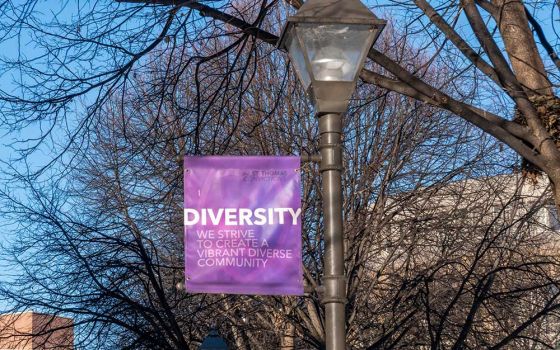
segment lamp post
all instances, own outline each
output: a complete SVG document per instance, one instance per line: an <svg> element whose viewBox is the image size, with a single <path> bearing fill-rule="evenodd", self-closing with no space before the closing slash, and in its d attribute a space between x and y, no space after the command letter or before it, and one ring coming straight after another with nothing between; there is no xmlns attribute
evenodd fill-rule
<svg viewBox="0 0 560 350"><path fill-rule="evenodd" d="M346 282L344 267L344 255L341 176L343 167L341 142L342 136L342 113L346 111L351 96L354 91L359 72L363 66L367 53L379 35L386 22L377 18L371 11L358 0L307 0L294 16L289 17L278 44L280 48L287 50L297 75L313 102L319 122L322 188L325 244L323 284L324 292L326 343L326 350L344 350L346 337L345 324Z"/></svg>

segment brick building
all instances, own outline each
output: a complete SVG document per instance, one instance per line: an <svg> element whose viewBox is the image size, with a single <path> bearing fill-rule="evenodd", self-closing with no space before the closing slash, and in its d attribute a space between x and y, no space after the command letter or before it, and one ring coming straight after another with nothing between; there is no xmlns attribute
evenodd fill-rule
<svg viewBox="0 0 560 350"><path fill-rule="evenodd" d="M0 315L0 350L47 350L51 349L68 350L73 349L74 338L73 325L72 319L33 312L23 312L25 313L7 314Z"/></svg>

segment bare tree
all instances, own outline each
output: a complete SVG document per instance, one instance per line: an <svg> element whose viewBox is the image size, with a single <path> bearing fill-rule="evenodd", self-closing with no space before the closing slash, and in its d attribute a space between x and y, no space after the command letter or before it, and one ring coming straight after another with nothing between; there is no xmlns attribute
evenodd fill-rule
<svg viewBox="0 0 560 350"><path fill-rule="evenodd" d="M324 347L323 310L317 288L322 274L321 223L318 171L310 164L303 166L305 280L310 292L303 298L188 295L182 290L181 159L183 154L315 154L317 131L312 112L283 55L272 46L290 7L274 1L250 1L226 3L168 2L166 7L152 4L80 3L74 17L68 14L73 8L47 15L42 3L30 0L21 4L4 3L0 32L7 44L33 45L1 60L3 76L13 75L14 81L2 86L2 126L23 133L23 144L13 144L22 154L3 171L12 183L1 191L2 216L16 223L19 237L7 250L22 276L0 287L0 293L18 309L33 308L74 317L80 346L86 348L195 349L210 327L218 327L238 349L319 348ZM502 348L553 347L559 338L553 331L557 321L557 256L544 246L552 232L527 230L539 208L548 204L546 195L524 206L513 222L504 219L509 208L520 205L514 194L503 201L504 188L523 188L505 181L483 186L474 194L457 179L511 172L517 159L499 148L502 142L526 159L524 170L541 169L557 184L555 76L546 64L554 46L543 39L544 32L521 2L395 2L405 20L386 29L377 49L372 49L358 91L345 120L345 193L348 341L353 348ZM52 147L58 152L50 165L32 170L17 163L43 147ZM428 205L439 194L461 204L436 209ZM540 56L529 28L533 28L549 52ZM511 28L520 27L522 40L516 40ZM413 43L420 34L429 39Z"/></svg>
<svg viewBox="0 0 560 350"><path fill-rule="evenodd" d="M196 107L199 119L213 106L220 108L220 93L237 89L242 92L252 79L230 80L227 76L244 72L247 65L261 58L254 49L264 44L275 44L280 27L289 9L272 0L213 4L193 1L138 1L134 4L88 2L47 15L39 2L30 0L19 4L8 2L2 5L3 17L0 34L8 43L36 46L32 51L18 45L17 55L5 57L1 65L4 76L12 74L15 80L4 87L1 95L4 125L16 129L40 122L44 130L31 141L42 140L66 119L72 103L81 96L85 97L87 112L75 120L70 142L79 142L96 121L95 115L115 90L132 85L131 75L148 68L159 51L178 52L179 61L167 62L161 72L167 79L164 85L154 85L151 99L161 98L187 79L187 66L196 70L222 55L238 56L229 66L216 71L223 79L213 98L199 94L199 102L207 101L207 108ZM525 159L525 167L529 172L542 171L551 179L554 189L560 180L560 155L557 148L557 117L558 103L554 91L559 63L551 31L541 27L539 19L533 16L535 9L554 12L558 3L545 1L535 4L519 0L410 2L393 0L393 8L399 8L399 30L405 35L398 45L420 36L425 49L424 54L430 57L425 66L412 69L403 64L384 47L370 50L369 57L383 70L365 69L360 76L364 81L414 98L457 115L506 144ZM448 81L434 84L424 79L426 70L435 66L447 69ZM507 109L484 108L497 103L495 99L488 105L482 96L489 91L499 91L497 99L507 99ZM231 38L227 45L219 47L204 46L204 42L213 37ZM28 142L19 149L25 152L37 146L36 142ZM456 82L470 81L471 96L465 96L465 85ZM199 89L202 81L195 73L193 83ZM202 49L194 49L197 43L203 43ZM535 35L543 49L538 49ZM295 8L302 2L292 2ZM76 15L67 15L72 9Z"/></svg>

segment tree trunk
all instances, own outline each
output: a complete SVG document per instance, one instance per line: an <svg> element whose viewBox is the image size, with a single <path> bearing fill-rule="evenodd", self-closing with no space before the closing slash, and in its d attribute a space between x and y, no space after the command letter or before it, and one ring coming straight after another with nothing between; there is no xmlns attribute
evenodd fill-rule
<svg viewBox="0 0 560 350"><path fill-rule="evenodd" d="M539 53L531 30L529 27L528 20L523 3L519 0L494 0L497 10L494 16L498 24L500 32L504 42L506 51L510 59L513 70L519 82L523 85L530 96L535 94L542 95L553 96L552 86L547 77L543 61Z"/></svg>
<svg viewBox="0 0 560 350"><path fill-rule="evenodd" d="M290 323L289 323L283 328L285 328L283 333L280 339L280 349L283 350L292 350L294 349L294 345L295 329L294 325Z"/></svg>
<svg viewBox="0 0 560 350"><path fill-rule="evenodd" d="M521 0L494 0L495 9L492 14L498 25L512 69L516 78L523 87L535 109L541 124L549 134L549 139L554 141L557 148L560 143L560 120L558 116L558 106L560 102L554 93L530 27L524 4ZM555 174L559 168L552 163L557 163L556 157L548 153L549 161L547 161L548 169L542 169L534 165L529 160L523 160L522 169L526 176L536 181L541 170L545 171L549 177L553 186L554 199L560 213L560 175ZM518 105L516 113L515 121L527 125L526 117L523 112L527 112ZM545 154L544 149L539 149L541 153ZM533 128L533 135L537 134ZM541 145L535 145L538 149Z"/></svg>

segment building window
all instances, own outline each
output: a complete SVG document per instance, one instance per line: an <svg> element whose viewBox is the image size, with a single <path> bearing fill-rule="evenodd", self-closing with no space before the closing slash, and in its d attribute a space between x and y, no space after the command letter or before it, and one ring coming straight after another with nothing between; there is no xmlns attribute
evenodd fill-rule
<svg viewBox="0 0 560 350"><path fill-rule="evenodd" d="M555 205L549 205L547 206L548 216L548 224L549 228L553 230L558 231L560 230L560 222L557 209Z"/></svg>

